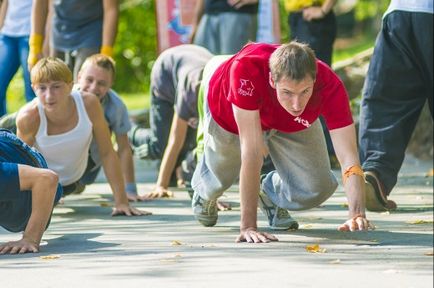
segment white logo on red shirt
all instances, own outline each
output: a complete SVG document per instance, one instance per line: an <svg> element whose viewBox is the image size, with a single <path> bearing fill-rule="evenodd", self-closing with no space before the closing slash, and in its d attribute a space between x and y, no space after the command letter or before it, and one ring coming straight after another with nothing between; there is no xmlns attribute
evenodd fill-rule
<svg viewBox="0 0 434 288"><path fill-rule="evenodd" d="M240 79L240 85L241 85L238 89L238 94L241 96L252 96L253 94L254 88L255 88L251 81L246 79Z"/></svg>
<svg viewBox="0 0 434 288"><path fill-rule="evenodd" d="M308 128L312 125L309 123L310 122L300 117L296 117L294 120L294 121L299 123Z"/></svg>

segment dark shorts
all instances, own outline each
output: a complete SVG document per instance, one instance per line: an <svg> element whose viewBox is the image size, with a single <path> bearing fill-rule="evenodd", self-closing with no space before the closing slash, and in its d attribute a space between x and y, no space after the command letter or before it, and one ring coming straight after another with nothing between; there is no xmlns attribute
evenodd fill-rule
<svg viewBox="0 0 434 288"><path fill-rule="evenodd" d="M32 199L31 191L20 191L20 187L18 169L18 164L23 164L35 167L47 168L47 165L42 155L34 149L25 144L12 133L4 129L0 129L0 217L0 226L12 232L24 231L32 211ZM62 195L62 189L59 184L56 194L54 203L57 203Z"/></svg>

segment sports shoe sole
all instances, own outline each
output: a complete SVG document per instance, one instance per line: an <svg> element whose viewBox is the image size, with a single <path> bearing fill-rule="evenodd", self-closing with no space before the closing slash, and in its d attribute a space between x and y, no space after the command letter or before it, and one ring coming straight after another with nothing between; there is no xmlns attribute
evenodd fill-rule
<svg viewBox="0 0 434 288"><path fill-rule="evenodd" d="M298 230L299 226L298 222L296 220L292 220L294 221L290 222L288 226L282 227L274 226L270 226L270 229L273 230L279 231L294 230Z"/></svg>
<svg viewBox="0 0 434 288"><path fill-rule="evenodd" d="M379 180L376 175L368 171L364 173L367 184L365 187L366 197L365 199L366 203L366 207L369 211L378 212L382 212L396 209L396 203L391 200L384 199L384 194L382 190L381 191L381 186Z"/></svg>
<svg viewBox="0 0 434 288"><path fill-rule="evenodd" d="M217 222L218 216L213 217L209 216L195 215L196 220L201 224L206 227L211 227L215 226Z"/></svg>

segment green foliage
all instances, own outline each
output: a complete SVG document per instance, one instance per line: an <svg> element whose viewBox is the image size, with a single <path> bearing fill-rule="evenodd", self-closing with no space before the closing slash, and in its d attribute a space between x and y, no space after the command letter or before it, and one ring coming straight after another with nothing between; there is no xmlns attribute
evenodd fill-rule
<svg viewBox="0 0 434 288"><path fill-rule="evenodd" d="M149 89L149 77L153 62L157 56L157 36L155 10L155 2L152 0L130 1L124 1L121 5L121 9L114 57L116 61L117 71L117 78L114 87L115 90L125 92L139 92L146 93Z"/></svg>
<svg viewBox="0 0 434 288"><path fill-rule="evenodd" d="M386 10L388 5L390 1L388 0L358 0L355 8L356 14L355 14L357 22L358 21L364 21L368 19L370 19L381 18L381 17Z"/></svg>
<svg viewBox="0 0 434 288"><path fill-rule="evenodd" d="M348 45L343 47L335 47L333 50L333 62L338 62L352 57L357 54L370 48L374 46L375 42L375 35L371 33L367 33L358 37L353 37Z"/></svg>
<svg viewBox="0 0 434 288"><path fill-rule="evenodd" d="M9 85L6 96L7 108L8 113L14 112L16 111L26 103L24 92L24 82L22 76L22 71L20 68L18 72L17 72Z"/></svg>

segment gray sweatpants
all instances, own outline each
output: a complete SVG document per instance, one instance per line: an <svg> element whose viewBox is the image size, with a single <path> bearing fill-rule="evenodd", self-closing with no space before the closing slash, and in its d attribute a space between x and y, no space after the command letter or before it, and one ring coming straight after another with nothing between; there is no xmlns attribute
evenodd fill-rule
<svg viewBox="0 0 434 288"><path fill-rule="evenodd" d="M320 122L316 120L310 128L294 133L285 133L275 130L264 132L264 140L276 169L266 175L262 182L262 189L276 206L292 210L299 210L308 209L318 206L330 197L337 188L337 181L331 170L325 141ZM207 103L208 82L213 70L206 67L202 84L204 91L204 111L203 128L204 140L203 155L199 161L192 179L192 187L204 200L215 199L221 196L238 178L241 166L241 154L239 136L229 132L218 125L211 116Z"/></svg>

